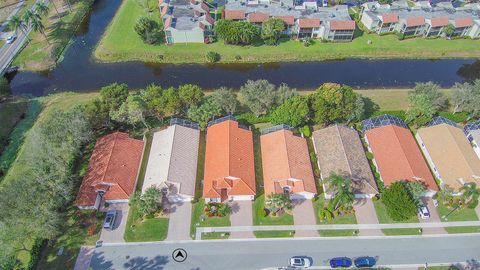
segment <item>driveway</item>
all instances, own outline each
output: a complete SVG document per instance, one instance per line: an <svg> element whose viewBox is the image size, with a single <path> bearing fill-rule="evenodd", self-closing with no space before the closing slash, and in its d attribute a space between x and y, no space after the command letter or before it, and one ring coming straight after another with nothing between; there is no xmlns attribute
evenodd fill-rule
<svg viewBox="0 0 480 270"><path fill-rule="evenodd" d="M353 206L354 207L356 219L358 224L379 224L377 216L373 203L371 199L356 199ZM370 229L368 230L360 230L359 235L362 236L381 236L385 234L379 229Z"/></svg>
<svg viewBox="0 0 480 270"><path fill-rule="evenodd" d="M129 207L128 203L118 203L114 204L110 204L108 208L103 208L100 210L105 212L111 210L117 210L117 215L113 229L114 230L106 230L103 228L99 239L105 243L120 243L125 242L123 237L125 231L127 216L128 218Z"/></svg>
<svg viewBox="0 0 480 270"><path fill-rule="evenodd" d="M311 200L297 200L292 202L294 202L294 206L293 211L294 225L316 225L316 220L313 205ZM314 230L303 231L299 230L300 231L295 231L295 237L319 237L318 231Z"/></svg>
<svg viewBox="0 0 480 270"><path fill-rule="evenodd" d="M90 263L94 253L94 247L88 246L82 246L77 257L76 262L74 268L74 270L87 270L89 269Z"/></svg>
<svg viewBox="0 0 480 270"><path fill-rule="evenodd" d="M433 203L433 200L430 198L423 198L422 200L428 208L430 213L430 218L428 219L423 219L419 217L419 219L420 223L424 223L441 222L438 212L436 208ZM446 230L443 228L424 228L422 234L447 234Z"/></svg>
<svg viewBox="0 0 480 270"><path fill-rule="evenodd" d="M181 202L170 205L169 216L169 224L168 231L167 240L191 240L190 233L190 229L192 210L192 206L191 202Z"/></svg>
<svg viewBox="0 0 480 270"><path fill-rule="evenodd" d="M232 212L230 216L231 226L252 226L253 224L252 205L252 201L235 201L230 204L232 208ZM229 238L255 238L253 232L232 232Z"/></svg>

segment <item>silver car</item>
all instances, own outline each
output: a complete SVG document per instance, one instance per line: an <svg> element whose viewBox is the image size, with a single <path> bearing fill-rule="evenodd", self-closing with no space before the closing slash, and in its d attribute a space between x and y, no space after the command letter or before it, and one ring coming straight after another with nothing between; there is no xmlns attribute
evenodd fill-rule
<svg viewBox="0 0 480 270"><path fill-rule="evenodd" d="M426 219L430 218L430 214L428 209L427 206L423 205L419 207L418 210L419 215L422 219Z"/></svg>
<svg viewBox="0 0 480 270"><path fill-rule="evenodd" d="M114 229L115 219L116 221L117 212L114 210L112 210L107 212L105 220L103 227L103 228L108 230L112 230Z"/></svg>
<svg viewBox="0 0 480 270"><path fill-rule="evenodd" d="M304 256L293 256L295 257L291 257L289 261L289 267L296 268L307 268L312 266L313 262L313 261L310 257Z"/></svg>

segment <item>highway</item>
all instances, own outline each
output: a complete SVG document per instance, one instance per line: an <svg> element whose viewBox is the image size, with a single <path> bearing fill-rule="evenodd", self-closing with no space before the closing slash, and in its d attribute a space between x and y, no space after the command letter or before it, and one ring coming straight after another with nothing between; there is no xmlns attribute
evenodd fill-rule
<svg viewBox="0 0 480 270"><path fill-rule="evenodd" d="M314 266L324 267L328 265L328 259L337 256L345 256L354 257L367 255L377 257L378 265L390 266L415 264L422 265L426 263L430 265L480 260L480 234L470 234L466 235L410 236L380 237L309 238L230 240L167 242L115 244L104 245L95 250L90 266L94 269L147 269L206 270L225 269L232 270L259 269L285 267L289 258L296 255L305 255L313 258ZM172 260L172 252L177 248L184 248L187 253L187 259L180 263Z"/></svg>

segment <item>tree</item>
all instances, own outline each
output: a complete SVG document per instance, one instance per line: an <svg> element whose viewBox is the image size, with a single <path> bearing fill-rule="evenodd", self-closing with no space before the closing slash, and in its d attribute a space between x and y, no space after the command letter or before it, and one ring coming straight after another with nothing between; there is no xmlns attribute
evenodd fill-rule
<svg viewBox="0 0 480 270"><path fill-rule="evenodd" d="M270 121L274 124L287 124L293 127L297 127L305 124L308 118L309 113L309 109L308 102L306 98L301 96L294 96L287 100L273 111L270 116Z"/></svg>
<svg viewBox="0 0 480 270"><path fill-rule="evenodd" d="M221 19L215 23L214 29L216 34L227 44L232 44L236 45L240 44L245 45L252 43L259 35L259 31L257 27L250 23L245 21L237 21L227 20Z"/></svg>
<svg viewBox="0 0 480 270"><path fill-rule="evenodd" d="M298 94L296 89L294 88L290 88L287 84L283 83L281 83L277 90L275 103L278 104L276 105L282 104L288 99L294 96L297 96Z"/></svg>
<svg viewBox="0 0 480 270"><path fill-rule="evenodd" d="M109 109L104 102L102 102L99 98L95 99L91 102L86 105L85 108L84 112L86 117L93 128L98 129L102 128L103 127L108 127L110 123L109 113Z"/></svg>
<svg viewBox="0 0 480 270"><path fill-rule="evenodd" d="M450 38L454 33L456 28L455 27L453 24L449 23L444 29L445 30L443 30L446 35L446 36Z"/></svg>
<svg viewBox="0 0 480 270"><path fill-rule="evenodd" d="M480 195L480 188L478 188L476 183L474 182L470 182L465 184L459 189L462 193L462 197L464 198L466 203L468 207L472 209L476 207L478 204L479 199Z"/></svg>
<svg viewBox="0 0 480 270"><path fill-rule="evenodd" d="M419 206L424 203L421 200L421 199L424 194L426 190L424 183L420 181L410 181L406 183L407 185L408 190L416 205Z"/></svg>
<svg viewBox="0 0 480 270"><path fill-rule="evenodd" d="M267 45L277 45L282 33L285 29L285 25L284 21L278 18L274 18L272 17L262 23L261 33L261 37Z"/></svg>
<svg viewBox="0 0 480 270"><path fill-rule="evenodd" d="M313 112L313 120L317 123L329 124L335 122L339 122L347 120L351 116L356 104L357 96L351 87L344 85L330 83L326 83L319 87L315 93L311 97L311 108Z"/></svg>
<svg viewBox="0 0 480 270"><path fill-rule="evenodd" d="M38 13L33 13L29 20L30 22L30 26L31 26L33 31L41 33L44 37L48 44L50 44L50 42L47 35L45 31L45 27L42 22L41 18Z"/></svg>
<svg viewBox="0 0 480 270"><path fill-rule="evenodd" d="M290 199L287 195L283 194L272 193L272 194L267 195L266 199L265 200L265 205L269 210L269 211L275 215L277 213L282 210L291 210L293 209L293 205Z"/></svg>
<svg viewBox="0 0 480 270"><path fill-rule="evenodd" d="M235 93L232 89L224 87L222 87L216 90L215 90L212 96L215 102L226 114L234 114L236 111L238 105L238 101Z"/></svg>
<svg viewBox="0 0 480 270"><path fill-rule="evenodd" d="M417 127L422 126L431 121L433 117L437 112L435 108L429 98L424 94L418 94L414 95L409 95L409 101L410 105L406 113L406 119L407 123L414 123Z"/></svg>
<svg viewBox="0 0 480 270"><path fill-rule="evenodd" d="M112 84L102 87L100 91L101 100L105 103L109 111L114 111L118 110L123 103L124 103L128 96L129 95L128 86L129 85L125 84L112 83Z"/></svg>
<svg viewBox="0 0 480 270"><path fill-rule="evenodd" d="M145 104L142 99L139 95L135 94L136 95L131 95L127 97L126 101L121 105L119 109L115 111L111 111L110 114L111 119L120 123L126 123L136 127L136 124L141 123L147 128L149 128L145 120L145 114L146 108Z"/></svg>
<svg viewBox="0 0 480 270"><path fill-rule="evenodd" d="M140 91L140 94L145 104L148 115L154 115L157 119L162 120L165 114L165 111L162 105L163 99L162 97L163 93L163 89L159 86L154 84L150 84L144 89Z"/></svg>
<svg viewBox="0 0 480 270"><path fill-rule="evenodd" d="M189 106L198 105L199 103L202 99L204 95L202 88L197 85L187 84L178 87L178 94L181 101L183 105L185 112L188 111Z"/></svg>
<svg viewBox="0 0 480 270"><path fill-rule="evenodd" d="M11 95L11 89L10 85L8 81L5 77L1 76L0 77L0 98Z"/></svg>
<svg viewBox="0 0 480 270"><path fill-rule="evenodd" d="M446 108L447 104L447 99L441 91L440 93L440 87L439 85L432 82L429 82L425 83L416 83L416 86L415 86L413 91L409 93L409 97L412 96L422 95L426 96L436 111L439 111Z"/></svg>
<svg viewBox="0 0 480 270"><path fill-rule="evenodd" d="M142 17L137 20L137 21L134 26L134 28L135 32L139 35L144 42L150 44L155 44L160 43L163 39L163 32L161 29L160 25L154 20L147 17Z"/></svg>
<svg viewBox="0 0 480 270"><path fill-rule="evenodd" d="M331 193L333 198L329 201L327 209L331 212L335 211L341 206L347 207L352 205L354 201L355 196L352 190L352 183L351 179L342 176L336 173L332 172L329 177L325 179L325 182L328 187L327 190L330 194Z"/></svg>
<svg viewBox="0 0 480 270"><path fill-rule="evenodd" d="M469 112L469 119L476 118L480 116L480 106L477 105L480 104L480 80L478 79L471 84L467 83L461 84L456 83L452 89L452 97L451 95L452 104L454 107L454 113L461 111Z"/></svg>
<svg viewBox="0 0 480 270"><path fill-rule="evenodd" d="M242 103L244 104L258 117L267 113L270 108L275 104L276 100L276 90L274 85L270 83L266 80L258 80L256 81L248 80L244 86L242 86L239 92Z"/></svg>
<svg viewBox="0 0 480 270"><path fill-rule="evenodd" d="M220 106L216 103L214 97L209 96L204 98L200 105L195 105L191 106L187 113L187 117L193 121L198 122L201 129L205 129L209 121L218 116L222 115L222 110Z"/></svg>
<svg viewBox="0 0 480 270"><path fill-rule="evenodd" d="M385 190L382 194L381 199L384 204L386 208L387 214L395 221L404 221L410 219L416 215L417 208L414 200L409 193L405 182L399 181L393 183L388 187Z"/></svg>
<svg viewBox="0 0 480 270"><path fill-rule="evenodd" d="M48 14L49 9L48 5L47 5L43 2L37 2L35 5L35 10L40 16L44 16Z"/></svg>
<svg viewBox="0 0 480 270"><path fill-rule="evenodd" d="M29 42L30 40L30 39L26 33L26 27L24 23L20 18L20 17L16 15L12 15L14 16L11 16L8 22L8 25L9 27L14 29L15 30L15 34L17 34L18 29L20 29L27 39Z"/></svg>
<svg viewBox="0 0 480 270"><path fill-rule="evenodd" d="M350 122L359 121L363 120L366 116L366 107L364 99L365 98L360 95L357 95L357 97L355 101L354 107L351 113L347 118L347 121Z"/></svg>
<svg viewBox="0 0 480 270"><path fill-rule="evenodd" d="M34 13L31 9L27 9L23 15L22 19L25 25L29 25L31 21L32 17L36 16L35 15Z"/></svg>
<svg viewBox="0 0 480 270"><path fill-rule="evenodd" d="M161 207L162 199L162 191L156 186L151 186L146 189L144 193L140 195L140 192L135 192L133 196L130 199L130 204L136 207L139 212L145 217L146 216L155 214Z"/></svg>
<svg viewBox="0 0 480 270"><path fill-rule="evenodd" d="M164 111L166 115L174 115L178 114L181 110L182 106L182 102L178 94L178 92L175 88L171 87L170 88L164 89L160 99L160 106L162 106Z"/></svg>

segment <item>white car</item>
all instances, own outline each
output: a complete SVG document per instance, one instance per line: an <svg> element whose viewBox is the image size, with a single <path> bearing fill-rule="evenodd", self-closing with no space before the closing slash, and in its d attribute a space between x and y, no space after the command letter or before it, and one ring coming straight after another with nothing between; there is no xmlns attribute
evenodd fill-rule
<svg viewBox="0 0 480 270"><path fill-rule="evenodd" d="M17 37L16 35L12 35L8 37L7 36L6 43L8 44L12 44L15 40Z"/></svg>
<svg viewBox="0 0 480 270"><path fill-rule="evenodd" d="M430 214L428 209L427 206L423 205L419 207L418 210L419 215L422 219L426 219L430 218Z"/></svg>
<svg viewBox="0 0 480 270"><path fill-rule="evenodd" d="M310 257L304 256L293 256L295 257L291 257L289 261L289 266L295 268L308 268L312 266L313 261Z"/></svg>

